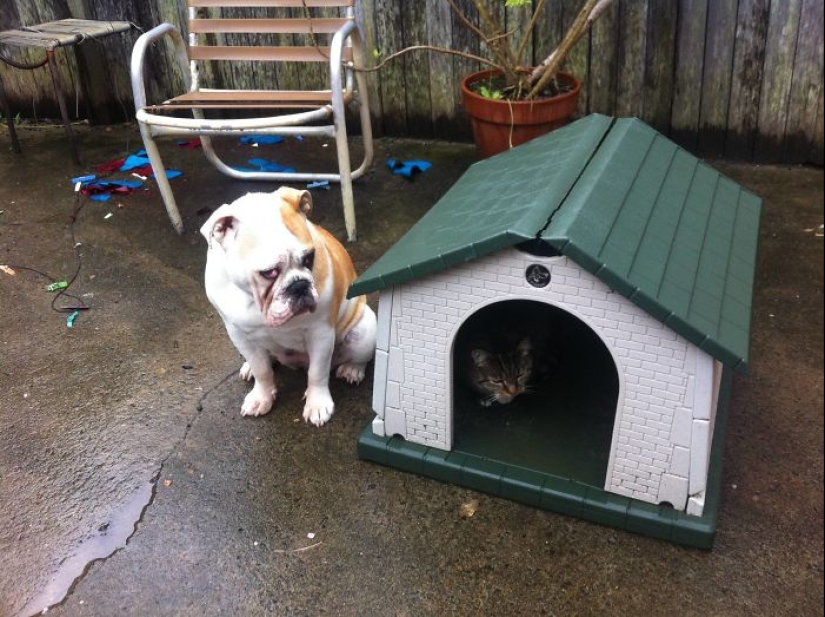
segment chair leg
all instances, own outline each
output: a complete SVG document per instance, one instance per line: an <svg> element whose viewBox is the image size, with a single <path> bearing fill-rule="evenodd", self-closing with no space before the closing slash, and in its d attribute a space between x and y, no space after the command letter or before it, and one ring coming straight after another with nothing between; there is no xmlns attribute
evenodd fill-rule
<svg viewBox="0 0 825 617"><path fill-rule="evenodd" d="M72 160L77 165L81 165L70 121L68 115L68 111L59 74L59 70L56 63L53 49L48 49L46 53L48 63L57 99L63 122L65 132L69 143Z"/></svg>
<svg viewBox="0 0 825 617"><path fill-rule="evenodd" d="M350 156L345 119L342 114L335 114L335 135L340 178L345 224L348 242L353 242L357 240L356 218L354 205L353 182L352 178Z"/></svg>
<svg viewBox="0 0 825 617"><path fill-rule="evenodd" d="M184 230L183 224L161 157L155 141L152 137L148 128L141 123L140 130L144 145L153 170L156 181L169 217L175 230L179 234L183 234Z"/></svg>
<svg viewBox="0 0 825 617"><path fill-rule="evenodd" d="M364 73L359 71L356 75L356 80L358 88L362 137L362 141L364 150L364 156L362 164L357 171L356 177L360 177L372 164L374 157L374 148L373 135L371 121L371 111L369 103L368 88L366 76Z"/></svg>
<svg viewBox="0 0 825 617"><path fill-rule="evenodd" d="M21 150L20 144L16 132L10 106L6 95L2 80L0 77L0 108L6 117L6 121L14 152L20 154Z"/></svg>

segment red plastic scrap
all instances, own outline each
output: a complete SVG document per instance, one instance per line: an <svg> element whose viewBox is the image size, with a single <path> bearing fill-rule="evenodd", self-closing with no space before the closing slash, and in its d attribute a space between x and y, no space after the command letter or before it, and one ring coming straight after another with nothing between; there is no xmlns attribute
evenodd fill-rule
<svg viewBox="0 0 825 617"><path fill-rule="evenodd" d="M95 166L95 171L100 174L104 174L113 173L119 171L125 161L125 157L121 157L102 164L96 167Z"/></svg>

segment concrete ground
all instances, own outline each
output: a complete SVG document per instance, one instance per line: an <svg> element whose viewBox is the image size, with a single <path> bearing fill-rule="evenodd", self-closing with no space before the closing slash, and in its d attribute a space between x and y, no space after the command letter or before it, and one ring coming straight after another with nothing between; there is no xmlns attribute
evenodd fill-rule
<svg viewBox="0 0 825 617"><path fill-rule="evenodd" d="M713 164L765 200L753 328L751 375L736 378L727 437L718 533L713 551L690 549L577 520L358 460L355 447L358 434L371 420L371 384L332 386L339 410L331 423L319 430L301 421L303 376L286 372L277 409L262 419L241 418L238 409L248 386L235 377L240 362L202 288L206 243L197 230L211 209L250 190L274 187L234 182L210 168L198 151L165 145L169 166L185 172L174 184L188 230L182 237L173 232L154 187L103 203L76 198L68 179L141 147L134 126L79 128L83 168L72 167L60 129L21 129L23 156L12 153L6 132L0 131L0 260L17 272L0 278L0 616L28 616L46 609L58 616L279 615L636 615L822 615L823 609L823 245L823 170ZM470 146L381 139L374 168L356 187L360 240L349 247L360 271L374 261L445 192L475 158ZM331 148L305 142L255 148L234 143L226 146L235 162L259 156L298 167L317 159L330 166ZM339 191L317 191L314 220L343 237ZM392 175L382 163L389 157L430 159L434 168L412 182ZM66 299L43 291L47 283L76 276ZM67 313L52 310L81 303L88 306L67 329ZM474 516L462 516L461 507L477 500Z"/></svg>

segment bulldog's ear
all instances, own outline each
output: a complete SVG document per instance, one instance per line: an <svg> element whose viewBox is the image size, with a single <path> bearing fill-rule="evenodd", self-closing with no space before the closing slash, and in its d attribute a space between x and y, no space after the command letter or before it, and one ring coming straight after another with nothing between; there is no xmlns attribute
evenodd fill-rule
<svg viewBox="0 0 825 617"><path fill-rule="evenodd" d="M279 196L293 207L296 211L308 216L312 209L312 200L311 193L306 190L300 190L289 187L282 187L276 192Z"/></svg>
<svg viewBox="0 0 825 617"><path fill-rule="evenodd" d="M237 229L238 223L238 219L232 214L231 205L225 204L213 212L209 218L199 230L209 243L210 249L212 244L212 240L216 239L221 245L229 233Z"/></svg>

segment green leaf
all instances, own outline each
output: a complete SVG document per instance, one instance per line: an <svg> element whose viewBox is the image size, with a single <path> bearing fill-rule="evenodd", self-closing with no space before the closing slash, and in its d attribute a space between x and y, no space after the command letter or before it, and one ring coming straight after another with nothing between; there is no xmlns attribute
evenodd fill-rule
<svg viewBox="0 0 825 617"><path fill-rule="evenodd" d="M480 85L478 91L481 96L485 98L496 100L500 100L504 98L503 92L499 90L492 90L484 85Z"/></svg>

